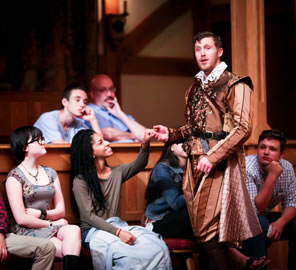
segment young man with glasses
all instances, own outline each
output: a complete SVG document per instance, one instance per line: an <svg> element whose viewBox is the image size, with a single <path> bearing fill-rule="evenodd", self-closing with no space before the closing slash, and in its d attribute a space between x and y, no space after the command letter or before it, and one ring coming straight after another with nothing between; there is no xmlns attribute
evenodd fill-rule
<svg viewBox="0 0 296 270"><path fill-rule="evenodd" d="M44 136L46 143L71 143L72 139L77 132L82 129L86 129L91 128L97 132L101 132L98 122L94 113L91 108L86 108L87 101L88 99L86 91L83 87L73 85L65 88L63 95L62 102L63 109L43 113L35 123L34 126L40 129Z"/></svg>
<svg viewBox="0 0 296 270"><path fill-rule="evenodd" d="M255 210L258 216L263 232L259 235L244 242L244 247L248 255L253 256L266 256L267 252L267 246L275 241L282 240L289 240L288 269L296 269L296 258L295 256L296 246L296 180L293 165L283 158L285 149L286 139L283 133L277 130L264 130L259 137L258 143L257 154L246 157L247 180L247 187ZM281 201L283 209L282 213L270 211Z"/></svg>
<svg viewBox="0 0 296 270"><path fill-rule="evenodd" d="M108 76L104 74L98 74L92 78L91 83L90 95L93 100L93 103L89 104L88 107L93 109L98 121L105 139L111 142L126 142L141 141L143 138L145 127L138 123L132 116L127 114L122 111L115 94L117 89L114 87L112 79Z"/></svg>

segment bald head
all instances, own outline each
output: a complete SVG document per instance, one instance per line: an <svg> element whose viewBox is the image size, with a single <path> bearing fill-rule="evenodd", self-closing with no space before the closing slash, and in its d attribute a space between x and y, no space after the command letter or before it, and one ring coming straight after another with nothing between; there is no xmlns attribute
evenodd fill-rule
<svg viewBox="0 0 296 270"><path fill-rule="evenodd" d="M115 90L112 79L107 75L105 74L99 74L95 76L94 76L91 81L91 88L90 95L94 102L94 104L100 107L104 107L104 103L106 103L109 99L113 99L115 96Z"/></svg>
<svg viewBox="0 0 296 270"><path fill-rule="evenodd" d="M108 84L113 86L113 82L111 78L108 75L104 74L99 74L95 76L94 76L91 81L91 91L95 90L100 89L106 85Z"/></svg>

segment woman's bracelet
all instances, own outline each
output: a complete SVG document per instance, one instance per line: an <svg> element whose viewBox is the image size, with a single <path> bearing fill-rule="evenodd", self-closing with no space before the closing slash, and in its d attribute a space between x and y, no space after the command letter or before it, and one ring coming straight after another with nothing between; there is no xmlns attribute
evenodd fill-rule
<svg viewBox="0 0 296 270"><path fill-rule="evenodd" d="M146 149L148 146L149 148L150 142L143 142L142 140L141 145L143 149Z"/></svg>
<svg viewBox="0 0 296 270"><path fill-rule="evenodd" d="M40 209L41 213L40 218L41 219L43 220L46 219L47 215L47 211L43 209Z"/></svg>
<svg viewBox="0 0 296 270"><path fill-rule="evenodd" d="M119 228L116 233L116 236L119 237L121 230L120 228Z"/></svg>

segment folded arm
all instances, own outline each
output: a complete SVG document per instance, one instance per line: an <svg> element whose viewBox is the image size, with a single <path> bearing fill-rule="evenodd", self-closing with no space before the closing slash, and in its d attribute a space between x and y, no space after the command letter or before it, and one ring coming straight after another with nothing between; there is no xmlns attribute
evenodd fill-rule
<svg viewBox="0 0 296 270"><path fill-rule="evenodd" d="M6 191L11 210L14 217L18 225L30 228L37 228L48 227L49 225L49 221L47 220L41 220L41 219L27 213L26 212L23 200L23 193L21 184L13 177L8 177L7 181L6 182Z"/></svg>

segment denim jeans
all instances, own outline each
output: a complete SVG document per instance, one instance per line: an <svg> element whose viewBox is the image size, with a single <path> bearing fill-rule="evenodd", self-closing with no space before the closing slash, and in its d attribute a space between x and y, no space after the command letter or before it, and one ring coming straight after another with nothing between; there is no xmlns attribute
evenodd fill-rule
<svg viewBox="0 0 296 270"><path fill-rule="evenodd" d="M92 257L93 266L94 270L123 270L121 269L130 270L170 270L172 269L169 251L165 243L162 239L161 236L140 226L128 226L128 224L117 217L113 217L106 220L106 221L123 230L131 232L137 239L133 245L129 245L124 243L116 236L105 231L99 230L93 227L82 234L83 241L90 244L89 245Z"/></svg>
<svg viewBox="0 0 296 270"><path fill-rule="evenodd" d="M278 219L281 215L281 213L274 212L270 212L267 216L258 216L259 221L263 232L260 234L243 242L243 250L245 255L250 256L262 257L267 255L267 248L272 242L268 239L267 234L268 228L270 223L272 223ZM289 249L288 258L288 270L296 270L296 218L294 218L285 226L280 240L288 240Z"/></svg>

